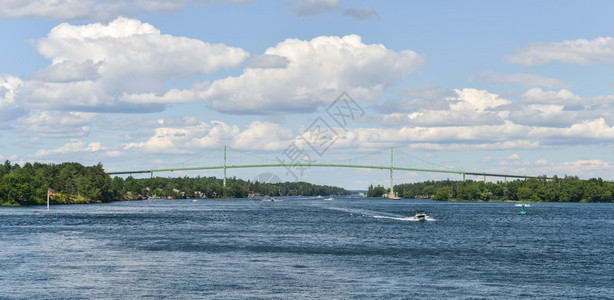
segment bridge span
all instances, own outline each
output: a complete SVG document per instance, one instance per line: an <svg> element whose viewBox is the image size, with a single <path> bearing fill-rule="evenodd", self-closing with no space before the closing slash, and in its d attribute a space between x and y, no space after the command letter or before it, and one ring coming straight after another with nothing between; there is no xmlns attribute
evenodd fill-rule
<svg viewBox="0 0 614 300"><path fill-rule="evenodd" d="M401 171L408 171L438 173L457 174L463 176L463 181L465 181L467 175L474 176L483 176L485 181L487 177L494 177L508 179L506 178L523 179L553 179L549 177L529 175L509 174L469 171L444 169L436 169L418 168L394 166L394 148L390 147L390 165L365 165L351 164L329 163L283 163L243 164L227 164L226 156L227 149L224 145L224 158L223 165L188 167L178 167L140 170L116 171L106 172L111 175L150 174L152 178L154 173L182 171L194 171L201 170L224 169L223 187L226 187L227 169L252 168L288 167L299 168L323 167L344 168L372 169L389 170L390 174L390 184L391 194L394 194L394 170Z"/></svg>

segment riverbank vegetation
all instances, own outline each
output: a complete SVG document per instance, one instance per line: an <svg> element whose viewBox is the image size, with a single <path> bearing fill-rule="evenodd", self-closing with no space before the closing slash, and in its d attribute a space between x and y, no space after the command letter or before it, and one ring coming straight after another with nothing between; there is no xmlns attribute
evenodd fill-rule
<svg viewBox="0 0 614 300"><path fill-rule="evenodd" d="M111 187L112 180L104 171L101 164L89 167L85 167L77 163L64 163L56 165L36 163L26 163L22 166L7 161L0 166L0 205L5 206L34 205L45 204L48 190L53 190L52 203L60 204L104 202L112 201L119 196Z"/></svg>
<svg viewBox="0 0 614 300"><path fill-rule="evenodd" d="M569 176L561 178L555 176L549 180L544 176L535 179L492 182L474 181L468 180L464 182L447 180L437 181L428 181L416 183L399 184L394 187L395 193L404 198L429 198L442 201L452 200L461 201L517 201L540 202L614 202L614 183L605 181L600 178L594 178L587 180L581 180L577 177ZM372 191L381 193L384 188L375 186Z"/></svg>
<svg viewBox="0 0 614 300"><path fill-rule="evenodd" d="M87 167L77 163L48 164L36 163L26 163L22 166L7 161L0 165L0 206L41 205L45 204L48 189L53 192L50 202L56 204L91 203L109 202L119 200L135 200L153 197L172 199L185 198L213 198L217 197L240 198L251 196L305 196L350 194L347 190L337 187L316 185L304 182L264 183L228 177L226 187L223 186L223 180L213 177L184 177L164 178L160 177L139 179L115 177L111 178L104 170L102 164ZM480 201L583 202L614 202L614 183L604 181L600 178L585 180L570 176L548 179L544 176L537 179L492 182L474 181L428 181L395 185L395 193L402 198L429 198L435 200ZM367 197L380 197L390 192L384 186L369 186Z"/></svg>
<svg viewBox="0 0 614 300"><path fill-rule="evenodd" d="M122 194L135 198L153 197L177 199L180 198L214 198L218 197L235 198L244 198L250 196L305 196L328 195L340 195L349 194L349 191L338 187L317 185L303 182L264 183L234 178L227 178L226 189L223 185L223 180L215 177L187 177L165 178L159 177L144 179L135 179L131 177L124 179L116 177L112 180L121 190Z"/></svg>
<svg viewBox="0 0 614 300"><path fill-rule="evenodd" d="M252 195L272 196L313 195L332 195L349 194L347 190L337 187L316 185L304 182L264 183L243 180L235 178L228 178L226 189L223 185L223 180L214 177L178 178L164 178L160 177L141 179L116 177L112 178L106 174L101 163L94 166L84 166L78 163L47 164L37 163L26 163L22 166L5 161L0 167L0 206L46 205L47 190L51 190L50 204L94 203L109 202L119 200L135 200L155 197L172 199L185 198L210 198L217 197L240 198Z"/></svg>

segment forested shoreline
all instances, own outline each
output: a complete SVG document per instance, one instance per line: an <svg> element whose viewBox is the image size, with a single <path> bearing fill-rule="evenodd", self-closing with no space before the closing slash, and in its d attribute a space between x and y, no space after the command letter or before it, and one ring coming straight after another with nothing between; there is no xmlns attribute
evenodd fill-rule
<svg viewBox="0 0 614 300"><path fill-rule="evenodd" d="M449 180L420 182L395 185L394 190L397 195L403 198L429 198L433 200L444 201L452 200L457 201L516 201L539 202L614 202L614 183L605 181L600 178L593 178L586 180L582 180L574 176L566 176L562 178L555 176L551 179L546 179L546 175L536 179L490 182L466 180L468 181L453 181ZM390 191L381 186L370 186L367 195L371 197L380 197Z"/></svg>
<svg viewBox="0 0 614 300"><path fill-rule="evenodd" d="M7 161L0 165L0 206L15 206L38 205L46 204L47 191L51 190L50 204L101 203L122 200L138 200L153 197L172 199L187 198L212 198L216 197L243 198L252 195L272 196L313 195L331 195L350 194L347 190L337 187L316 185L304 182L264 183L243 180L235 178L228 178L226 189L223 185L223 180L214 177L176 178L166 178L158 177L141 179L116 177L112 178L104 171L102 164L87 166L72 162L57 164L26 163L22 166Z"/></svg>
<svg viewBox="0 0 614 300"><path fill-rule="evenodd" d="M4 164L0 164L0 206L42 205L46 203L47 190L52 190L51 204L97 203L123 200L138 200L152 197L172 199L187 198L213 198L217 197L240 198L251 196L305 196L350 194L347 190L337 187L316 185L304 182L264 183L228 177L226 187L223 186L223 180L213 177L179 177L167 178L159 177L138 179L132 178L110 177L104 170L102 164L87 166L72 162L57 164L25 163L22 167L18 164L12 164L7 160ZM614 184L598 178L584 180L571 176L548 179L544 176L537 179L492 182L474 181L454 181L448 180L401 184L395 185L395 193L402 198L427 198L440 201L516 201L541 202L614 202ZM390 192L386 187L370 185L367 192L367 197L381 197Z"/></svg>

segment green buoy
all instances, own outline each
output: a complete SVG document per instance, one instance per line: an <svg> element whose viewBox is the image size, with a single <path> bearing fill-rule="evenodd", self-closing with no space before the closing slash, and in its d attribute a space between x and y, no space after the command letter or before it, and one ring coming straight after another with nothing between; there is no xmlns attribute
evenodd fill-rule
<svg viewBox="0 0 614 300"><path fill-rule="evenodd" d="M526 215L527 213L526 209L525 211L525 206L526 205L522 204L522 209L520 213L522 215Z"/></svg>

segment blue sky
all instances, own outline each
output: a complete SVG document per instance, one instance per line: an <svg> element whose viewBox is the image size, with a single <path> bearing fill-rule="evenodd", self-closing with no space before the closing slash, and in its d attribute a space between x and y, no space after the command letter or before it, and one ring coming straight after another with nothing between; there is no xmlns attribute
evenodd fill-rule
<svg viewBox="0 0 614 300"><path fill-rule="evenodd" d="M325 162L385 151L392 146L400 150L397 163L410 167L442 166L449 169L533 175L576 175L582 178L599 177L611 180L614 133L614 23L610 15L614 5L609 1L352 1L330 0L267 1L98 1L94 0L32 1L0 0L0 152L0 159L16 163L76 161L86 165L102 163L107 170L146 169L178 164L212 164L207 152L219 159L223 145L273 159L291 159L289 149L301 150L302 160ZM233 170L230 175L250 179L263 172L273 172L283 179L363 188L370 184L387 184L388 177L385 171L314 169L304 170ZM325 112L344 91L362 113L342 127ZM335 139L320 153L315 153L305 135L328 119ZM460 179L454 175L398 172L397 183L442 178ZM376 154L362 163L387 164L386 154ZM222 176L220 171L202 171L175 175Z"/></svg>

